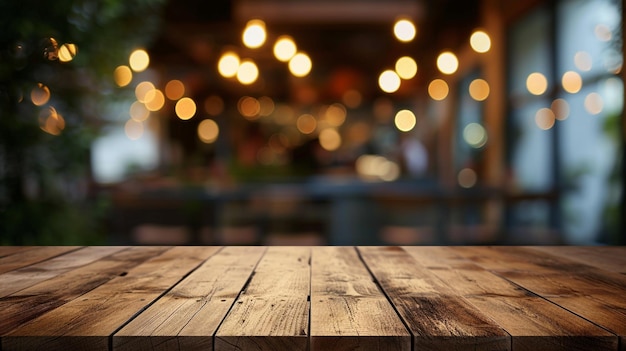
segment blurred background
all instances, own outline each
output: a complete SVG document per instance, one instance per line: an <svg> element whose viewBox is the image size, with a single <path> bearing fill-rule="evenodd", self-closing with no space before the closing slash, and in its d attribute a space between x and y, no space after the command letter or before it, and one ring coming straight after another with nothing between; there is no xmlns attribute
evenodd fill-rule
<svg viewBox="0 0 626 351"><path fill-rule="evenodd" d="M622 2L618 0L248 0L60 0L52 2L13 0L0 3L0 243L5 245L112 244L344 245L415 244L624 244L624 162Z"/></svg>

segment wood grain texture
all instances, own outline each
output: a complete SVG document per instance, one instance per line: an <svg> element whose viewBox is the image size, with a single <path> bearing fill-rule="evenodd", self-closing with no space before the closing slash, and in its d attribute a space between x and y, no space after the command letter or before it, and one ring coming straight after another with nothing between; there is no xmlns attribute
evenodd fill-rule
<svg viewBox="0 0 626 351"><path fill-rule="evenodd" d="M128 270L127 274L118 276L75 299L33 320L2 337L2 350L47 348L58 349L75 349L108 350L110 336L133 317L219 249L212 247L174 247Z"/></svg>
<svg viewBox="0 0 626 351"><path fill-rule="evenodd" d="M31 250L36 248L36 246L0 246L0 258L7 256L13 255L18 253L22 253L28 250Z"/></svg>
<svg viewBox="0 0 626 351"><path fill-rule="evenodd" d="M159 247L151 247L149 248L130 248L87 265L32 286L10 295L0 298L0 338L12 330L90 291L138 265L154 256L163 253L167 248Z"/></svg>
<svg viewBox="0 0 626 351"><path fill-rule="evenodd" d="M311 277L311 350L401 350L411 350L411 336L387 299L375 283L353 247L317 247L312 250Z"/></svg>
<svg viewBox="0 0 626 351"><path fill-rule="evenodd" d="M512 337L513 350L543 350L547 351L558 350L617 350L618 338L613 334L533 293L487 271L456 254L447 247L404 247L419 263L425 266L442 281L451 286L466 299L508 332Z"/></svg>
<svg viewBox="0 0 626 351"><path fill-rule="evenodd" d="M155 350L159 349L208 350L213 349L213 335L239 294L265 250L263 247L227 247L211 257L181 282L117 333L113 336L113 350Z"/></svg>
<svg viewBox="0 0 626 351"><path fill-rule="evenodd" d="M0 281L2 281L2 285L0 285L0 297L3 297L23 289L77 268L88 264L125 249L124 247L86 247L54 258L25 267L20 268L0 275Z"/></svg>
<svg viewBox="0 0 626 351"><path fill-rule="evenodd" d="M311 251L310 247L269 247L256 268L253 276L216 333L215 344L215 350L306 350L308 346L308 331L310 279L310 267L309 263Z"/></svg>
<svg viewBox="0 0 626 351"><path fill-rule="evenodd" d="M536 246L534 247L527 247L528 249L541 251L551 255L572 260L598 268L617 273L626 274L626 257L624 247L610 246L596 246L592 247L586 246Z"/></svg>
<svg viewBox="0 0 626 351"><path fill-rule="evenodd" d="M79 249L79 246L53 246L47 247L37 247L22 251L15 251L11 254L0 258L0 274L41 262L62 254Z"/></svg>
<svg viewBox="0 0 626 351"><path fill-rule="evenodd" d="M509 334L478 310L447 284L443 283L400 247L359 247L358 249L364 261L404 320L414 337L414 349L443 350L510 350L511 341Z"/></svg>
<svg viewBox="0 0 626 351"><path fill-rule="evenodd" d="M619 336L621 350L626 350L626 284L623 275L597 269L588 265L543 252L519 247L457 247L451 249L486 269L494 271L498 275L566 309Z"/></svg>

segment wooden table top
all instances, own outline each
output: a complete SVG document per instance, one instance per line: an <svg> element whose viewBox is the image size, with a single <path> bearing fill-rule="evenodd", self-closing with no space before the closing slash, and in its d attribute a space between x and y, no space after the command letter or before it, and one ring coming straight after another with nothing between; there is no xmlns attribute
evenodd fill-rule
<svg viewBox="0 0 626 351"><path fill-rule="evenodd" d="M0 247L0 328L1 350L57 349L119 350L410 350L626 350L626 247L351 247L293 247L189 246L167 247Z"/></svg>

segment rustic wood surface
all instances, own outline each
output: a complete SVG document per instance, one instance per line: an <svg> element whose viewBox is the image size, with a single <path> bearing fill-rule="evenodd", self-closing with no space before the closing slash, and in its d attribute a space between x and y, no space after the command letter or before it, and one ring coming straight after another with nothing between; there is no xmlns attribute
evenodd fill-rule
<svg viewBox="0 0 626 351"><path fill-rule="evenodd" d="M138 246L134 247L0 247L0 350L56 349L61 350L441 350L626 350L626 247L464 247L376 246L354 247L204 246L170 247Z"/></svg>

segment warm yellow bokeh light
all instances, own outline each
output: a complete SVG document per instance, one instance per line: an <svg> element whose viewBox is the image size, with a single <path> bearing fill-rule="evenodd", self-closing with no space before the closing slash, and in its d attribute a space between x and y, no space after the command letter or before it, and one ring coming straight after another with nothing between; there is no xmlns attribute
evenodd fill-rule
<svg viewBox="0 0 626 351"><path fill-rule="evenodd" d="M138 101L144 103L146 103L148 97L150 97L151 92L155 90L155 88L154 84L148 81L143 81L138 84L135 89L135 95Z"/></svg>
<svg viewBox="0 0 626 351"><path fill-rule="evenodd" d="M481 124L477 123L470 123L463 129L463 138L467 144L474 148L481 148L486 144L488 139L486 130Z"/></svg>
<svg viewBox="0 0 626 351"><path fill-rule="evenodd" d="M428 92L430 97L434 100L439 101L444 100L448 96L449 90L448 84L444 80L440 79L435 79L428 85Z"/></svg>
<svg viewBox="0 0 626 351"><path fill-rule="evenodd" d="M407 56L403 56L397 60L395 66L395 70L399 77L403 79L412 79L416 75L418 70L418 66L415 60L411 57Z"/></svg>
<svg viewBox="0 0 626 351"><path fill-rule="evenodd" d="M55 136L60 135L62 131L65 127L65 121L63 117L59 114L55 108L50 106L44 109L40 112L38 117L40 129L47 133Z"/></svg>
<svg viewBox="0 0 626 351"><path fill-rule="evenodd" d="M345 121L347 114L346 108L342 104L334 103L327 108L325 112L325 119L328 123L330 125L334 127L338 127L342 125Z"/></svg>
<svg viewBox="0 0 626 351"><path fill-rule="evenodd" d="M161 109L164 105L165 103L165 97L162 91L158 89L155 89L147 93L144 104L149 111L157 111Z"/></svg>
<svg viewBox="0 0 626 351"><path fill-rule="evenodd" d="M316 130L317 126L317 122L314 116L310 114L304 114L300 116L299 116L296 121L296 126L299 131L303 134L310 134L314 132Z"/></svg>
<svg viewBox="0 0 626 351"><path fill-rule="evenodd" d="M208 144L216 141L219 135L219 127L215 121L211 119L205 119L198 125L197 132L199 139L203 142Z"/></svg>
<svg viewBox="0 0 626 351"><path fill-rule="evenodd" d="M541 95L546 92L548 86L548 82L546 78L543 74L536 72L530 74L527 78L526 83L527 90L534 95Z"/></svg>
<svg viewBox="0 0 626 351"><path fill-rule="evenodd" d="M239 66L236 75L237 79L240 83L245 85L249 85L253 83L258 79L259 73L258 67L256 65L252 60L248 59L244 59Z"/></svg>
<svg viewBox="0 0 626 351"><path fill-rule="evenodd" d="M150 116L150 112L143 103L139 102L140 101L136 101L131 104L129 111L130 117L134 120L141 122L141 121L145 121Z"/></svg>
<svg viewBox="0 0 626 351"><path fill-rule="evenodd" d="M58 52L60 62L69 62L73 60L77 53L77 47L75 44L67 43L62 45L59 49L59 54Z"/></svg>
<svg viewBox="0 0 626 351"><path fill-rule="evenodd" d="M137 49L130 54L129 60L129 64L131 69L136 72L141 72L145 70L149 66L150 60L148 53L142 49Z"/></svg>
<svg viewBox="0 0 626 351"><path fill-rule="evenodd" d="M267 96L263 96L258 99L258 100L260 104L260 108L259 115L262 116L268 116L272 114L274 112L275 106L274 100Z"/></svg>
<svg viewBox="0 0 626 351"><path fill-rule="evenodd" d="M474 51L480 53L484 53L489 51L491 47L491 40L489 36L485 31L477 30L471 35L470 40L470 45Z"/></svg>
<svg viewBox="0 0 626 351"><path fill-rule="evenodd" d="M223 77L228 78L234 77L236 75L240 65L240 58L236 53L231 51L227 51L221 56L218 62L218 71Z"/></svg>
<svg viewBox="0 0 626 351"><path fill-rule="evenodd" d="M597 39L601 41L606 42L610 41L612 37L612 32L610 28L607 25L603 24L597 24L594 29L594 33Z"/></svg>
<svg viewBox="0 0 626 351"><path fill-rule="evenodd" d="M465 168L458 172L457 179L459 185L464 188L471 188L475 186L478 178L476 173L473 169L469 168Z"/></svg>
<svg viewBox="0 0 626 351"><path fill-rule="evenodd" d="M584 51L578 51L574 56L574 62L576 67L581 71L590 71L592 67L592 58L590 54L588 52Z"/></svg>
<svg viewBox="0 0 626 351"><path fill-rule="evenodd" d="M187 120L191 118L195 115L196 111L196 104L191 98L185 97L177 101L175 108L176 115L182 120Z"/></svg>
<svg viewBox="0 0 626 351"><path fill-rule="evenodd" d="M312 62L309 56L305 52L301 52L294 55L289 61L288 66L291 74L297 77L303 77L308 75L312 69Z"/></svg>
<svg viewBox="0 0 626 351"><path fill-rule="evenodd" d="M475 79L470 83L469 88L469 93L472 98L477 101L483 101L488 98L490 93L490 89L489 85L485 80L481 79Z"/></svg>
<svg viewBox="0 0 626 351"><path fill-rule="evenodd" d="M326 128L320 132L319 137L319 142L322 148L328 151L334 151L338 149L341 145L342 141L341 137L338 131L333 128Z"/></svg>
<svg viewBox="0 0 626 351"><path fill-rule="evenodd" d="M455 73L459 67L459 63L458 59L455 54L449 51L447 51L440 54L437 59L437 66L440 72L449 75Z"/></svg>
<svg viewBox="0 0 626 351"><path fill-rule="evenodd" d="M274 55L278 60L282 62L286 62L290 60L297 52L297 48L296 44L293 39L293 38L287 35L281 35L276 41L273 50Z"/></svg>
<svg viewBox="0 0 626 351"><path fill-rule="evenodd" d="M393 93L397 91L400 87L401 83L401 79L395 71L391 70L386 70L381 73L378 80L379 86L381 90L387 93Z"/></svg>
<svg viewBox="0 0 626 351"><path fill-rule="evenodd" d="M42 106L46 104L50 99L51 95L50 91L48 87L41 83L38 83L31 91L31 95L30 93L32 103L37 106Z"/></svg>
<svg viewBox="0 0 626 351"><path fill-rule="evenodd" d="M132 71L129 66L124 65L122 65L117 67L114 71L114 80L117 86L122 87L124 87L128 85L132 80L133 76Z"/></svg>
<svg viewBox="0 0 626 351"><path fill-rule="evenodd" d="M144 132L144 128L143 123L132 119L129 119L125 124L124 128L126 136L130 139L135 140L140 139Z"/></svg>
<svg viewBox="0 0 626 351"><path fill-rule="evenodd" d="M185 93L185 87L183 82L179 80L173 79L175 80L171 80L166 84L165 89L165 95L168 99L173 100L177 100L183 97Z"/></svg>
<svg viewBox="0 0 626 351"><path fill-rule="evenodd" d="M394 120L395 125L397 129L403 132L407 132L412 130L416 124L416 118L413 112L405 109L400 111L396 113Z"/></svg>
<svg viewBox="0 0 626 351"><path fill-rule="evenodd" d="M412 21L406 19L402 19L395 22L393 29L394 34L397 39L402 42L408 42L412 41L415 37L417 32L416 28Z"/></svg>
<svg viewBox="0 0 626 351"><path fill-rule="evenodd" d="M206 98L204 102L204 108L207 113L212 116L217 116L221 114L224 110L224 102L222 98L216 95L211 95Z"/></svg>
<svg viewBox="0 0 626 351"><path fill-rule="evenodd" d="M555 115L551 109L547 108L542 108L537 111L535 118L535 123L540 129L547 130L551 129L554 126L556 119Z"/></svg>
<svg viewBox="0 0 626 351"><path fill-rule="evenodd" d="M249 48L258 48L262 46L265 42L267 34L266 35L265 23L261 20L255 19L247 22L246 26L242 35L242 40L245 46Z"/></svg>
<svg viewBox="0 0 626 351"><path fill-rule="evenodd" d="M594 92L589 94L585 97L584 104L584 106L587 112L593 115L596 115L601 113L603 109L603 100L601 96L597 93Z"/></svg>
<svg viewBox="0 0 626 351"><path fill-rule="evenodd" d="M551 109L553 112L557 120L563 120L567 119L569 115L570 109L568 102L565 100L560 98L555 100L554 100L551 105Z"/></svg>
<svg viewBox="0 0 626 351"><path fill-rule="evenodd" d="M577 73L573 71L565 72L562 78L562 82L563 88L566 92L574 94L580 91L582 87L582 80L581 76Z"/></svg>
<svg viewBox="0 0 626 351"><path fill-rule="evenodd" d="M247 119L252 120L258 118L261 110L261 106L259 100L253 97L247 96L242 96L238 101L237 107L240 114Z"/></svg>

